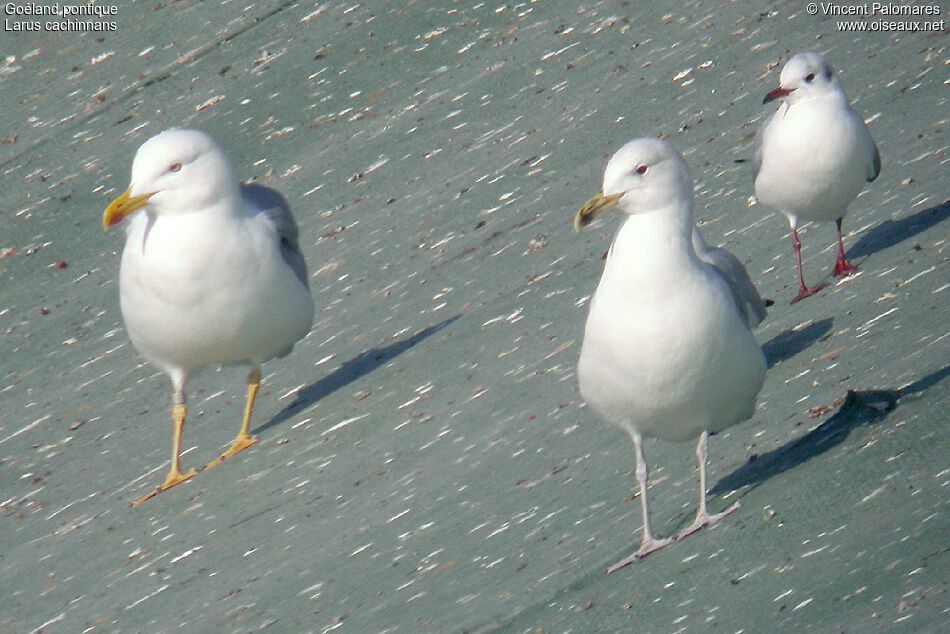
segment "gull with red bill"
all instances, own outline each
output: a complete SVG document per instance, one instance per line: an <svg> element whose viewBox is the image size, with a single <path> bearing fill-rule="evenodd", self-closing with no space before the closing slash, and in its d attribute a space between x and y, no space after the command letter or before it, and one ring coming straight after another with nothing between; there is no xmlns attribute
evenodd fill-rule
<svg viewBox="0 0 950 634"><path fill-rule="evenodd" d="M239 433L227 450L205 467L210 468L257 442L248 429L260 380L261 363L286 354L310 331L314 312L305 260L299 248L297 226L284 198L278 192L262 186L238 184L224 151L206 134L195 130L168 130L148 139L138 150L133 161L130 187L109 205L101 218L104 229L126 220L126 240L121 259L119 279L121 313L130 339L140 355L168 376L173 388L173 437L170 469L161 486L136 501L133 506L196 475L195 469L182 473L179 462L181 436L186 415L185 382L196 370L208 365L244 365L249 367L244 413Z"/></svg>
<svg viewBox="0 0 950 634"><path fill-rule="evenodd" d="M789 224L798 272L799 291L792 304L826 287L827 281L809 289L804 282L801 258L801 244L797 230L800 221L836 221L838 235L837 258L833 272L834 276L848 276L856 270L847 260L844 254L841 225L848 206L867 182L875 180L880 172L881 162L879 152L862 119L851 107L834 71L818 53L807 52L793 56L781 70L779 86L767 94L763 102L781 101L779 108L758 130L754 160L754 188L757 201L785 215Z"/></svg>

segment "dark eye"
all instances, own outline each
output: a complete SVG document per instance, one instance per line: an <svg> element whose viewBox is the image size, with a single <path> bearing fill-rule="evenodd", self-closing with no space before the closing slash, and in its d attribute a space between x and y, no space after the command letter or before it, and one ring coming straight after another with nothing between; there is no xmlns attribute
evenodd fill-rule
<svg viewBox="0 0 950 634"><path fill-rule="evenodd" d="M646 165L641 165L636 168L636 172L641 175L646 174L647 170L648 169Z"/></svg>
<svg viewBox="0 0 950 634"><path fill-rule="evenodd" d="M169 171L173 172L177 172L181 170L182 166L181 162L177 162L170 165L169 170Z"/></svg>
<svg viewBox="0 0 950 634"><path fill-rule="evenodd" d="M827 70L826 68L825 75L826 79L830 80L832 77L832 71L829 67Z"/></svg>
<svg viewBox="0 0 950 634"><path fill-rule="evenodd" d="M805 81L808 83L810 83L814 80L815 76L814 73L810 73L805 77Z"/></svg>

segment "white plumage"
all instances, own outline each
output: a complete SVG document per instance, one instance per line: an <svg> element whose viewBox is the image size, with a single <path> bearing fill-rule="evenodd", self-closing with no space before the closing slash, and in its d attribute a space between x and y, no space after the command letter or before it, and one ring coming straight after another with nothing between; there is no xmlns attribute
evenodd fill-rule
<svg viewBox="0 0 950 634"><path fill-rule="evenodd" d="M705 506L705 457L708 433L722 430L752 416L767 364L736 301L744 292L730 286L730 278L698 256L693 244L692 180L684 161L668 142L657 139L637 139L626 144L608 161L602 191L579 211L574 225L581 226L610 206L617 205L626 217L610 249L601 280L591 301L578 367L580 395L604 418L629 434L635 445L644 525L642 545L634 555L611 568L610 572L671 542L653 536L647 499L648 472L642 445L643 435L681 443L699 437L697 457L700 474L700 505L695 522L679 536L684 536L716 521L724 514L709 516Z"/></svg>
<svg viewBox="0 0 950 634"><path fill-rule="evenodd" d="M833 272L835 276L849 275L855 270L846 260L842 245L841 223L849 205L866 183L875 180L881 169L880 157L876 146L860 116L852 109L834 71L820 55L811 52L794 55L781 71L779 88L769 92L763 101L783 100L778 109L762 126L757 136L754 164L756 198L761 203L785 215L790 227L799 276L799 292L793 303L818 291L825 283L810 289L804 284L797 227L800 221L837 221L838 247L836 265Z"/></svg>
<svg viewBox="0 0 950 634"><path fill-rule="evenodd" d="M207 134L192 130L169 130L152 137L140 147L133 161L131 187L106 209L103 226L115 224L130 214L120 270L120 306L130 340L143 357L168 375L173 385L173 449L171 470L160 491L187 479L196 473L181 474L178 465L178 450L185 413L185 382L193 372L206 365L243 364L251 367L244 421L235 442L222 458L234 454L256 441L246 433L263 362L286 354L310 331L314 310L308 287L306 266L297 244L297 227L286 203L277 192L258 185L239 185L224 153Z"/></svg>

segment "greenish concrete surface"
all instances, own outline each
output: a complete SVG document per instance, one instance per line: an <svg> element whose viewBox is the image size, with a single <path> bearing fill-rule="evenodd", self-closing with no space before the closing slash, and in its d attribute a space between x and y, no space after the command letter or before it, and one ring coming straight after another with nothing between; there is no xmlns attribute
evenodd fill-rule
<svg viewBox="0 0 950 634"><path fill-rule="evenodd" d="M948 397L946 32L841 32L832 18L808 15L805 2L689 2L675 9L630 2L181 2L117 3L116 31L99 34L0 32L0 632L577 632L946 631L948 627ZM572 214L598 187L607 157L629 138L664 133L682 151L696 178L697 215L711 244L724 244L742 258L763 294L777 302L756 334L771 360L756 416L710 441L711 507L741 500L742 509L716 526L607 577L604 568L636 549L640 519L629 442L581 404L573 377L588 304L619 217L610 215L579 235L571 231ZM121 325L116 286L121 236L100 231L100 211L127 184L133 152L146 137L172 126L199 127L219 139L240 175L282 190L300 223L317 313L314 329L289 358L268 364L252 427L261 442L224 464L131 510L129 503L162 480L170 447L169 382L137 357ZM751 143L784 58L803 49L825 53L882 151L883 172L854 203L845 222L847 254L862 272L792 307L794 267L784 220L751 201ZM182 465L201 467L232 439L240 421L243 371L210 369L191 380ZM667 535L688 523L696 506L691 446L649 442L656 528ZM832 224L802 232L808 282L827 279L834 260Z"/></svg>

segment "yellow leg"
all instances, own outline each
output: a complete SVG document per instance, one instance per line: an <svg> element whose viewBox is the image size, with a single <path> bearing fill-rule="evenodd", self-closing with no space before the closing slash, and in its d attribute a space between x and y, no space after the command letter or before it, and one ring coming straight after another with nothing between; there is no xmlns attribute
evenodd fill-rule
<svg viewBox="0 0 950 634"><path fill-rule="evenodd" d="M259 369L254 369L249 374L247 378L247 391L245 408L241 427L236 437L229 448L217 458L209 463L205 468L210 469L221 463L224 459L233 456L258 442L256 437L249 435L249 426L252 413L257 392L259 388L261 376Z"/></svg>
<svg viewBox="0 0 950 634"><path fill-rule="evenodd" d="M175 403L172 408L173 430L173 438L170 469L164 482L153 491L132 503L134 508L161 492L195 476L198 472L193 469L182 475L179 462L180 442L187 409L183 403Z"/></svg>

